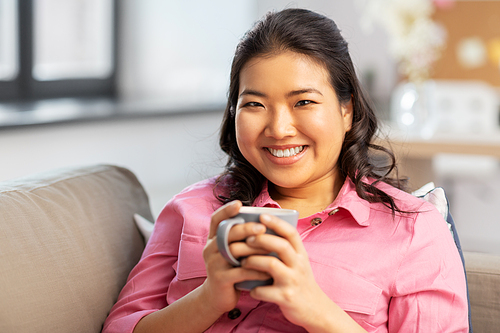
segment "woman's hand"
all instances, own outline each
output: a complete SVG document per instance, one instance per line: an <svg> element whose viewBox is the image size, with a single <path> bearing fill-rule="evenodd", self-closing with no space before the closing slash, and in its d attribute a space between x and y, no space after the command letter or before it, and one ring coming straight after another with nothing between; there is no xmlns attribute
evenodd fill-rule
<svg viewBox="0 0 500 333"><path fill-rule="evenodd" d="M280 259L270 256L250 256L242 261L242 267L251 270L256 270L268 273L274 280L273 285L257 287L250 292L250 296L256 299L277 304L286 318L291 322L305 328L311 332L356 332L364 330L356 323L324 293L316 282L311 268L306 250L296 229L284 221L274 216L261 214L261 222L267 227L275 231L280 237L267 234L262 234L247 238L246 242L250 246L260 249L265 252L276 252Z"/></svg>
<svg viewBox="0 0 500 333"><path fill-rule="evenodd" d="M285 317L290 321L303 327L305 322L311 320L311 315L316 312L319 300L326 297L315 281L309 262L307 253L296 229L284 221L274 216L263 214L260 221L267 227L275 231L280 237L264 234L247 238L246 242L249 246L262 249L268 252L277 252L279 259L269 256L250 256L242 261L242 267L265 272L272 276L274 280L273 285L254 288L249 294L254 298L260 300L274 303L279 305Z"/></svg>
<svg viewBox="0 0 500 333"><path fill-rule="evenodd" d="M269 275L263 272L241 267L234 267L225 260L218 250L216 239L217 228L220 222L237 215L242 205L240 201L234 201L223 206L212 214L209 234L206 246L203 251L203 255L207 272L207 278L201 287L205 302L213 307L215 311L222 313L232 310L237 304L240 294L234 287L235 283L247 280L265 280L269 279ZM260 223L243 223L245 224L236 225L231 229L228 236L229 248L234 257L238 258L254 254L264 253L262 249L256 249L247 245L244 240L249 237L254 237L263 234L266 230L265 226Z"/></svg>

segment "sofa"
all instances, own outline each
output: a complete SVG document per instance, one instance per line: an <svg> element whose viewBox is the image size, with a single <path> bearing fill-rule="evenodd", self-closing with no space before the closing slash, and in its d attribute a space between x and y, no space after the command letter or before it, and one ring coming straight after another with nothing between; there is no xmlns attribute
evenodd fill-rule
<svg viewBox="0 0 500 333"><path fill-rule="evenodd" d="M107 165L92 165L54 170L0 183L0 333L45 332L99 332L130 271L140 258L146 241L134 220L135 213L152 222L147 194L133 173L122 167ZM500 332L500 256L464 252L465 257L474 332Z"/></svg>

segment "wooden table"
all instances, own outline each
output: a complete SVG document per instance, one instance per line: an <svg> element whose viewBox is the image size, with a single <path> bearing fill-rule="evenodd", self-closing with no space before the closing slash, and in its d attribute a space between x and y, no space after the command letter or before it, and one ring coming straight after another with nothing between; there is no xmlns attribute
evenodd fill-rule
<svg viewBox="0 0 500 333"><path fill-rule="evenodd" d="M496 133L482 134L436 134L428 140L406 134L391 124L382 124L380 131L379 138L376 142L385 147L392 149L398 162L399 174L405 176L409 176L410 188L413 190L431 181L435 181L434 171L432 165L432 161L435 156L439 154L456 154L479 155L491 156L500 159L500 128Z"/></svg>

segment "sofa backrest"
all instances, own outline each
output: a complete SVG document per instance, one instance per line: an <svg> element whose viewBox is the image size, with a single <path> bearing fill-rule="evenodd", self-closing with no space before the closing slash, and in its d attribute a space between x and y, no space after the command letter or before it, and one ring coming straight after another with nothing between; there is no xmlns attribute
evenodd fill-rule
<svg viewBox="0 0 500 333"><path fill-rule="evenodd" d="M133 220L133 214L137 213L152 220L147 195L135 176L128 170L120 167L104 165L70 168L47 172L15 180L0 183L0 332L99 332L108 313L123 286L130 271L139 259L144 247L144 241Z"/></svg>
<svg viewBox="0 0 500 333"><path fill-rule="evenodd" d="M467 276L471 309L472 326L475 333L500 332L500 255L470 252L464 252L466 271L467 269Z"/></svg>

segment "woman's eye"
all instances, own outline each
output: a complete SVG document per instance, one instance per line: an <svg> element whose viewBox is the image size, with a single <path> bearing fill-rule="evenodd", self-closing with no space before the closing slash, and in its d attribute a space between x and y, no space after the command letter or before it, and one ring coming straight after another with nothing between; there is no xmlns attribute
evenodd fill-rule
<svg viewBox="0 0 500 333"><path fill-rule="evenodd" d="M250 107L262 107L263 105L257 102L249 102L247 103L243 106Z"/></svg>
<svg viewBox="0 0 500 333"><path fill-rule="evenodd" d="M297 106L303 106L308 105L313 103L313 101L309 100L301 100L303 101L299 101L296 105Z"/></svg>

